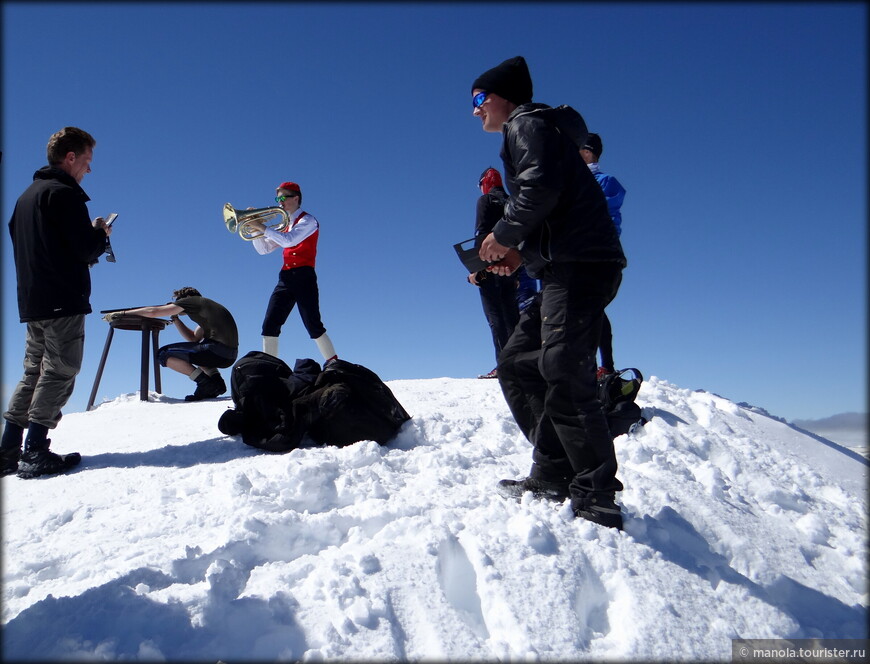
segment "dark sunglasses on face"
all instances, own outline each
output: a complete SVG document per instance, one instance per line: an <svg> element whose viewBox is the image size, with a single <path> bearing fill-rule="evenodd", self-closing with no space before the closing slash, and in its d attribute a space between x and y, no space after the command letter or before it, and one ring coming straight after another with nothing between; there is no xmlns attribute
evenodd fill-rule
<svg viewBox="0 0 870 664"><path fill-rule="evenodd" d="M473 96L472 100L473 108L479 108L484 102L489 93L484 91L480 92Z"/></svg>
<svg viewBox="0 0 870 664"><path fill-rule="evenodd" d="M279 203L280 203L284 202L287 198L294 197L296 196L294 195L281 195L275 197L275 201Z"/></svg>

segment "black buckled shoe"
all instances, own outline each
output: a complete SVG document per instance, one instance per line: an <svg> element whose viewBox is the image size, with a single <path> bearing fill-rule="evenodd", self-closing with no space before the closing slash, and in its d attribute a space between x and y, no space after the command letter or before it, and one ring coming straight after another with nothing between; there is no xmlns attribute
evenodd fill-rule
<svg viewBox="0 0 870 664"><path fill-rule="evenodd" d="M28 479L46 475L59 474L67 471L80 463L82 456L78 453L73 453L61 455L50 451L47 446L40 448L32 448L24 451L18 464L17 473L18 477Z"/></svg>
<svg viewBox="0 0 870 664"><path fill-rule="evenodd" d="M588 494L580 498L572 498L572 508L576 517L580 517L601 525L622 530L623 526L623 520L620 507L616 503L613 495L601 494Z"/></svg>
<svg viewBox="0 0 870 664"><path fill-rule="evenodd" d="M505 479L498 482L497 489L500 494L506 497L520 499L525 492L531 492L535 497L560 502L569 497L569 481L553 482L529 477L518 480Z"/></svg>

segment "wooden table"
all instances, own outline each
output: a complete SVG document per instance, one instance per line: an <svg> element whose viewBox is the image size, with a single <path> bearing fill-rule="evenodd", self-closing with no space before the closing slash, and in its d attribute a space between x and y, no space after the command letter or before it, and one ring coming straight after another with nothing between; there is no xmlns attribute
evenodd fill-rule
<svg viewBox="0 0 870 664"><path fill-rule="evenodd" d="M93 405L105 365L115 330L139 330L142 334L140 374L140 399L148 402L149 364L149 332L153 354L154 378L156 392L161 392L160 367L158 360L158 333L170 323L169 319L153 318L130 314L122 314L109 321L109 330L96 376L86 410L90 410ZM100 313L110 313L104 311Z"/></svg>

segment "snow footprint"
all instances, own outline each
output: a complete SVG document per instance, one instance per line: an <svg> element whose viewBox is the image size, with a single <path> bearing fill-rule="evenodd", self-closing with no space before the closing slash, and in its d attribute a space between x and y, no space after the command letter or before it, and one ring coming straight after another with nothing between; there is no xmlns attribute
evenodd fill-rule
<svg viewBox="0 0 870 664"><path fill-rule="evenodd" d="M490 638L484 617L480 598L477 592L477 576L473 566L460 542L452 535L441 542L438 548L437 575L447 600L474 634L484 640Z"/></svg>

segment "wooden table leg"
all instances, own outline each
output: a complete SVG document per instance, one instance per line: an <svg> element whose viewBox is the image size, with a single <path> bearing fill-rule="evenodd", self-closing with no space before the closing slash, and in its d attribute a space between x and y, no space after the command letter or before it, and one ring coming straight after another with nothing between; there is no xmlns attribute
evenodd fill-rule
<svg viewBox="0 0 870 664"><path fill-rule="evenodd" d="M110 326L109 330L95 379L86 409L87 412L92 408L107 358L107 357L114 333L114 328Z"/></svg>
<svg viewBox="0 0 870 664"><path fill-rule="evenodd" d="M148 383L149 361L149 337L147 325L143 324L142 329L141 371L140 390L140 401L148 401Z"/></svg>
<svg viewBox="0 0 870 664"><path fill-rule="evenodd" d="M156 328L152 330L152 346L154 370L154 383L156 392L162 394L162 390L160 370L160 365L158 359L158 351L159 345L158 343L159 329Z"/></svg>

